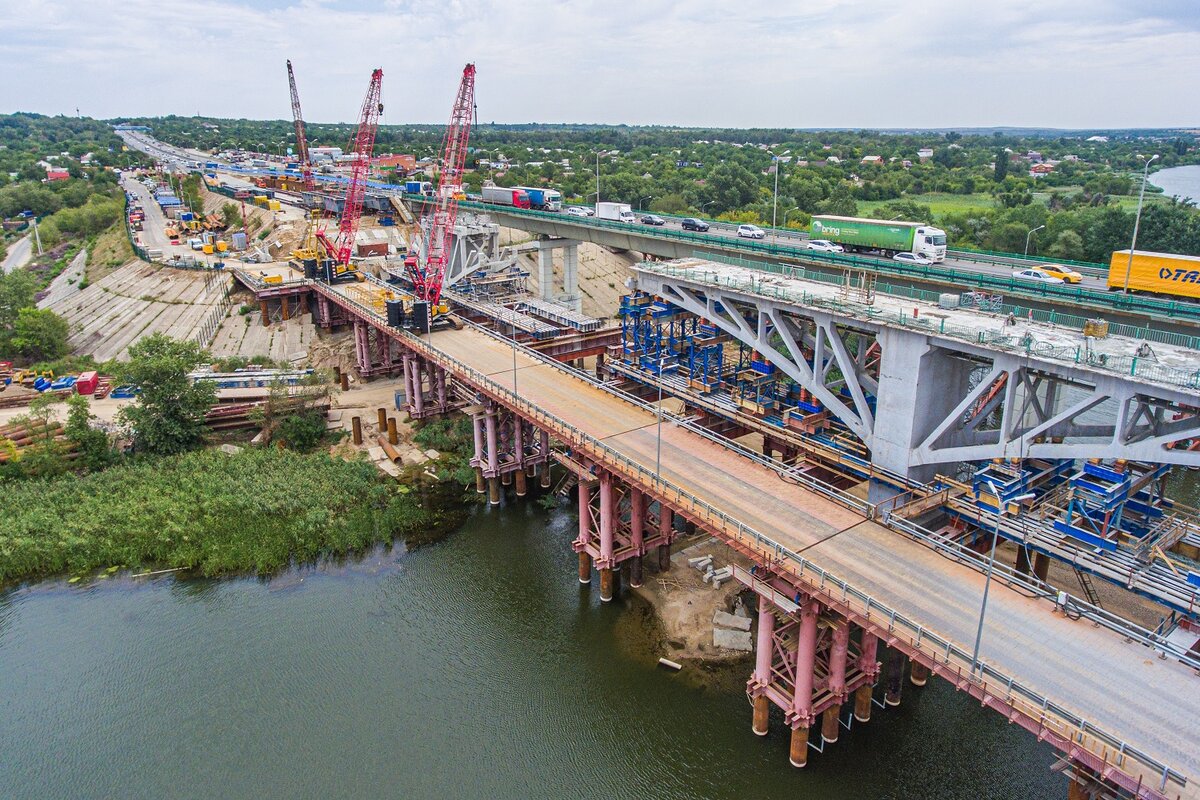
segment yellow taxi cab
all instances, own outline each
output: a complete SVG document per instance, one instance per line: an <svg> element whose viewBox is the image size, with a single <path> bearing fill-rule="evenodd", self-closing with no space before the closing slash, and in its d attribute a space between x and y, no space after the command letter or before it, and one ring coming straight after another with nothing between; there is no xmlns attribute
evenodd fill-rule
<svg viewBox="0 0 1200 800"><path fill-rule="evenodd" d="M1068 284L1081 283L1083 275L1063 265L1048 263L1035 266L1036 269L1052 277L1058 278Z"/></svg>

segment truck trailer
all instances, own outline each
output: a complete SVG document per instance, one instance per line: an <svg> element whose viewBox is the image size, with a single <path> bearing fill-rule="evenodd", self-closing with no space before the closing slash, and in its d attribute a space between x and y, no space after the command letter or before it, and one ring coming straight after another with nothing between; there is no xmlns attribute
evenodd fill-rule
<svg viewBox="0 0 1200 800"><path fill-rule="evenodd" d="M433 194L433 187L431 182L423 181L407 181L404 185L404 191L408 194L417 194L429 196Z"/></svg>
<svg viewBox="0 0 1200 800"><path fill-rule="evenodd" d="M521 186L516 188L526 191L532 209L556 212L562 211L562 195L554 189Z"/></svg>
<svg viewBox="0 0 1200 800"><path fill-rule="evenodd" d="M1200 300L1200 257L1134 250L1131 264L1129 249L1112 252L1107 282L1110 290L1123 290L1126 286L1126 276L1128 272L1128 289L1136 291Z"/></svg>
<svg viewBox="0 0 1200 800"><path fill-rule="evenodd" d="M631 224L636 223L636 218L629 204L610 202L597 202L595 208L597 219L623 222Z"/></svg>
<svg viewBox="0 0 1200 800"><path fill-rule="evenodd" d="M810 229L810 238L827 240L842 245L847 252L879 251L889 258L902 251L925 257L934 262L943 262L946 256L946 235L944 231L924 223L880 220L826 215L819 215L812 218Z"/></svg>
<svg viewBox="0 0 1200 800"><path fill-rule="evenodd" d="M485 203L489 203L520 208L530 208L530 199L528 193L521 189L516 187L482 186L482 198Z"/></svg>

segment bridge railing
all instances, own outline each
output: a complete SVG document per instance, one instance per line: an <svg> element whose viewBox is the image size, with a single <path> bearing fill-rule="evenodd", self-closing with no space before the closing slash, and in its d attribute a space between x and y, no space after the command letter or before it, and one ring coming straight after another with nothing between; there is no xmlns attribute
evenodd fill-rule
<svg viewBox="0 0 1200 800"><path fill-rule="evenodd" d="M941 265L910 265L888 259L877 259L855 255L823 253L769 240L738 239L603 220L469 201L460 201L460 208L534 218L561 224L598 228L688 242L710 248L755 252L838 269L848 267L940 283L961 284L989 290L1001 290L1011 295L1042 298L1048 301L1063 300L1104 309L1200 322L1200 303L1162 299L1145 296L1087 289L1081 286L1036 284L1009 276L960 271ZM432 198L415 195L403 195L406 200L422 204L432 202Z"/></svg>
<svg viewBox="0 0 1200 800"><path fill-rule="evenodd" d="M854 587L804 557L750 527L594 437L521 397L515 390L438 349L407 331L396 331L414 349L487 391L571 448L586 448L590 457L650 488L652 493L703 520L708 528L740 542L765 558L789 567L791 572L858 615L885 629L889 638L906 641L907 646L953 674L960 687L971 685L986 699L990 697L1037 723L1040 731L1048 732L1126 772L1130 759L1142 768L1129 773L1144 772L1155 777L1161 792L1171 783L1184 787L1187 779L1175 770L1113 736L985 662L976 664L964 649ZM349 301L369 316L378 317L359 304Z"/></svg>
<svg viewBox="0 0 1200 800"><path fill-rule="evenodd" d="M651 273L782 301L787 303L829 310L877 324L884 324L919 330L1008 351L1023 351L1026 355L1111 373L1141 378L1172 386L1190 389L1200 388L1200 369L1183 369L1163 366L1148 358L1093 353L1080 346L1058 346L1026 336L1021 338L953 325L944 317L936 319L907 315L903 311L889 312L870 307L845 303L834 297L811 293L807 289L787 287L758 280L752 272L749 278L692 267L675 267L665 263L645 262L638 268ZM786 274L786 265L781 265L781 269L774 271ZM812 280L806 273L801 279ZM834 283L824 278L818 282Z"/></svg>

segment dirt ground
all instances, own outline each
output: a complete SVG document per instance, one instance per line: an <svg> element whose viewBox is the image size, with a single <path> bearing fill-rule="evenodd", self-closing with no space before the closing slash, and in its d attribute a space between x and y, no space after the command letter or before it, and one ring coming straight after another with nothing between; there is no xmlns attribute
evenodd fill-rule
<svg viewBox="0 0 1200 800"><path fill-rule="evenodd" d="M751 565L744 557L715 538L708 536L699 536L683 542L684 547L673 550L670 571L648 576L643 586L632 590L647 600L655 610L665 641L665 658L681 662L739 662L751 657L749 653L718 648L713 643L713 616L716 611L732 612L737 598L746 588L732 579L715 589L703 580L703 574L686 563L690 558L712 554L714 569L737 563L748 569Z"/></svg>

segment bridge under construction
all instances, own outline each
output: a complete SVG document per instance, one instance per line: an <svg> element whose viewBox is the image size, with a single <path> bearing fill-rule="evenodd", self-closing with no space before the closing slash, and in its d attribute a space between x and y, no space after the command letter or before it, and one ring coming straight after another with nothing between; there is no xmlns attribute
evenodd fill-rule
<svg viewBox="0 0 1200 800"><path fill-rule="evenodd" d="M739 270L716 262L643 265L623 309L624 329L599 346L589 341L545 355L530 336L503 335L480 325L418 333L389 321L386 302L398 289L377 279L340 283L294 277L270 285L243 269L234 274L265 301L285 297L312 310L319 325L353 329L358 362L368 374L404 374L408 412L415 418L461 411L473 417L478 485L498 503L506 484L523 496L530 474L548 482L551 463L569 470L577 484L579 581L597 580L604 600L661 563L679 529L692 525L728 542L756 565L735 575L759 597L755 667L747 685L757 734L781 718L796 767L878 706L900 703L903 685L939 676L1059 749L1074 792L1103 787L1122 795L1159 798L1199 796L1200 695L1195 689L1200 660L1179 643L1200 606L1185 565L1199 535L1187 510L1143 495L1149 485L1133 462L1098 461L1115 445L1135 449L1149 438L1166 463L1191 464L1195 417L1173 372L1134 391L1105 383L1126 407L1143 402L1178 413L1139 413L1137 424L1169 426L1137 437L1128 423L1102 419L1038 432L1036 426L1063 416L1056 406L1030 410L1031 401L989 388L1003 374L1005 387L1035 379L1060 383L1060 404L1083 384L1104 384L1087 365L1024 356L1021 368L1004 360L1012 351L957 339L939 325L904 330L935 347L952 338L959 394L942 397L938 425L968 423L1000 395L1015 418L968 447L990 447L982 474L925 476L911 461L876 463L870 430L846 424L854 418L887 421L903 431L910 421L885 400L889 327L880 313L854 323L880 347L814 319L814 307L776 293L773 302L787 304L789 337L764 328L781 306L748 311L765 287L738 285ZM1084 557L1075 568L1102 578L1109 572L1168 608L1171 625L1144 629L1045 582L1045 559ZM1125 486L1124 521L1096 531L1085 492L1102 481L1095 474L1040 466L1085 458L1083 440L1096 441L1092 463ZM762 390L781 365L763 355L782 340L793 345L788 387ZM1146 558L1131 523L1174 519ZM1074 450L1013 459L1007 449L1017 436ZM649 386L671 392L690 405L670 416L637 391ZM996 563L992 531L1022 545L1016 564ZM718 367L706 372L697 366L696 344L726 346ZM748 451L729 436L746 429L764 433L762 452ZM654 320L678 327L663 340L638 324ZM596 357L603 379L573 367L584 354ZM1057 503L1057 514L1031 511L1039 497ZM986 349L994 363L985 369L965 366ZM914 372L907 391L938 377ZM931 463L946 468L957 454ZM853 316L844 301L840 320ZM978 604L990 592L984 617ZM700 283L715 296L700 298Z"/></svg>

